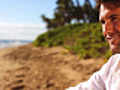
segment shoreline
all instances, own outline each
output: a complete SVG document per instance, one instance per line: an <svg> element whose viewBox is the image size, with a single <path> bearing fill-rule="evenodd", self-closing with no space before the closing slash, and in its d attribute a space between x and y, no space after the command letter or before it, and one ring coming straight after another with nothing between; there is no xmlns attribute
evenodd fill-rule
<svg viewBox="0 0 120 90"><path fill-rule="evenodd" d="M6 48L19 46L29 44L30 44L34 41L24 40L0 40L0 50L2 48Z"/></svg>

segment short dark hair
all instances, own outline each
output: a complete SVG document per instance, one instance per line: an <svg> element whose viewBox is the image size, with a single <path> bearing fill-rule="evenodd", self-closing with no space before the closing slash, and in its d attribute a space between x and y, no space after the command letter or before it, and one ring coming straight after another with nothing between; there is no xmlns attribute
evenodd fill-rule
<svg viewBox="0 0 120 90"><path fill-rule="evenodd" d="M110 3L112 3L117 6L120 6L120 0L96 0L96 8L99 10L101 4ZM119 3L118 4L118 2L119 2Z"/></svg>

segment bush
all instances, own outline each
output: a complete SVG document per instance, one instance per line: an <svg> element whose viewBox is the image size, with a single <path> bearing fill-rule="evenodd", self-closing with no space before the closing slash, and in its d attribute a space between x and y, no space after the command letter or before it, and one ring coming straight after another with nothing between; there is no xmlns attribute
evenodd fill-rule
<svg viewBox="0 0 120 90"><path fill-rule="evenodd" d="M103 57L108 58L110 54L108 48L109 48L108 45L105 40L101 32L102 31L101 26L99 23L93 23L89 24L79 24L69 25L57 28L54 29L47 32L43 34L38 36L37 38L33 43L33 45L38 46L44 46L49 47L54 46L61 45L68 49L70 51L74 53L75 54L79 54L81 58L92 58Z"/></svg>

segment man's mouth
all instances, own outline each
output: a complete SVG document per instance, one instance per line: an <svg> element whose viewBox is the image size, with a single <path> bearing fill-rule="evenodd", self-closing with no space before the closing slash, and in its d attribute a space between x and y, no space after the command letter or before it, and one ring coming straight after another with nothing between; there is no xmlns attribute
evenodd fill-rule
<svg viewBox="0 0 120 90"><path fill-rule="evenodd" d="M117 36L113 37L107 37L107 41L113 41L117 38L120 38Z"/></svg>

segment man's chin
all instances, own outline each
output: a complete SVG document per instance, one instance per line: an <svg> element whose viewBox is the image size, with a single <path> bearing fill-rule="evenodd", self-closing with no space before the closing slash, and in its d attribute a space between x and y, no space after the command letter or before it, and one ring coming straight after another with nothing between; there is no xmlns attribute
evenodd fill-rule
<svg viewBox="0 0 120 90"><path fill-rule="evenodd" d="M113 45L111 45L110 48L111 52L115 54L118 53L120 53L120 47Z"/></svg>

